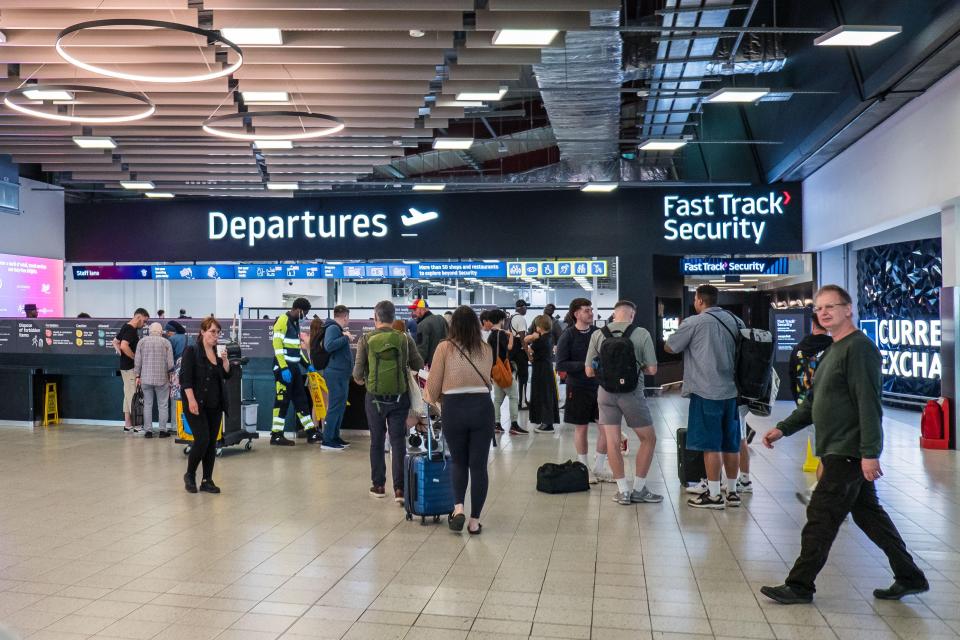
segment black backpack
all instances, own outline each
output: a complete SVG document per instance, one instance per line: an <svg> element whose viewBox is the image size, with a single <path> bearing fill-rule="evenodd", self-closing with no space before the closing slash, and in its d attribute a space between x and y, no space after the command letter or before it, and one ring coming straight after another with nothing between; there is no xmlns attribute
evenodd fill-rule
<svg viewBox="0 0 960 640"><path fill-rule="evenodd" d="M748 404L769 399L773 364L775 353L775 345L772 333L769 331L738 326L738 330L735 334L716 314L708 313L722 325L735 341L734 378L738 394L738 404ZM737 317L733 313L727 311L736 321Z"/></svg>
<svg viewBox="0 0 960 640"><path fill-rule="evenodd" d="M330 353L325 350L324 343L325 333L328 325L324 324L315 339L317 343L312 345L311 354L311 365L318 371L323 371L327 366L330 359Z"/></svg>
<svg viewBox="0 0 960 640"><path fill-rule="evenodd" d="M633 342L629 338L636 326L631 326L622 332L618 331L616 336L607 326L600 330L606 338L601 342L599 350L599 384L606 391L612 393L627 393L636 389L640 380L638 368L638 363Z"/></svg>
<svg viewBox="0 0 960 640"><path fill-rule="evenodd" d="M544 493L555 494L589 491L589 473L587 468L584 464L577 461L569 460L561 464L547 463L541 466L537 472L537 490Z"/></svg>

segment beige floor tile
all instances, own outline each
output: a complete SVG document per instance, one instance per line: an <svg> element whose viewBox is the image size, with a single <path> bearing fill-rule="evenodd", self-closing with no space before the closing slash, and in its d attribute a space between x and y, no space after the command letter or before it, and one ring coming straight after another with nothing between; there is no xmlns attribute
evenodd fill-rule
<svg viewBox="0 0 960 640"><path fill-rule="evenodd" d="M73 613L84 607L93 603L93 600L81 598L75 598L59 596L48 596L34 603L32 607L39 610L65 614ZM122 616L107 616L117 618Z"/></svg>
<svg viewBox="0 0 960 640"><path fill-rule="evenodd" d="M314 618L301 618L291 626L283 636L285 638L292 635L298 635L304 638L329 639L338 639L345 635L350 628L354 623L353 621L333 620Z"/></svg>
<svg viewBox="0 0 960 640"><path fill-rule="evenodd" d="M453 616L429 614L421 613L418 618L414 626L461 631L469 631L474 621L474 616Z"/></svg>
<svg viewBox="0 0 960 640"><path fill-rule="evenodd" d="M404 626L357 622L348 631L343 637L346 640L401 640L406 634L411 627Z"/></svg>
<svg viewBox="0 0 960 640"><path fill-rule="evenodd" d="M775 635L778 640L836 640L837 636L829 627L823 626L810 626L786 624L772 623L771 627Z"/></svg>
<svg viewBox="0 0 960 640"><path fill-rule="evenodd" d="M403 640L465 640L469 632L448 629L444 629L425 627L419 627L415 626L408 631Z"/></svg>
<svg viewBox="0 0 960 640"><path fill-rule="evenodd" d="M46 628L51 631L59 631L71 633L80 633L90 635L98 633L116 621L112 619L68 614Z"/></svg>
<svg viewBox="0 0 960 640"><path fill-rule="evenodd" d="M284 632L288 628L298 619L294 616L275 615L252 613L247 613L240 617L237 621L232 624L230 628L234 629L280 633Z"/></svg>
<svg viewBox="0 0 960 640"><path fill-rule="evenodd" d="M495 620L481 617L476 619L471 627L471 631L500 634L525 635L529 635L533 623L528 621L506 620Z"/></svg>
<svg viewBox="0 0 960 640"><path fill-rule="evenodd" d="M136 620L124 619L113 623L99 632L99 635L136 640L148 640L158 634L169 625L167 623L151 622Z"/></svg>
<svg viewBox="0 0 960 640"><path fill-rule="evenodd" d="M591 634L591 630L589 626L583 626L564 624L551 624L539 622L534 622L531 637L556 638L564 638L580 640L589 640Z"/></svg>
<svg viewBox="0 0 960 640"><path fill-rule="evenodd" d="M143 605L137 603L133 603L104 600L98 600L84 606L74 612L80 615L85 615L118 619L122 618L139 608Z"/></svg>

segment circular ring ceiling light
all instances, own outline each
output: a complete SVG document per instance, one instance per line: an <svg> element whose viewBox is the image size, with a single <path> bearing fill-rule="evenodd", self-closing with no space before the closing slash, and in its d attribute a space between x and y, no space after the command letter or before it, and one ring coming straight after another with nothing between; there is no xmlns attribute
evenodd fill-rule
<svg viewBox="0 0 960 640"><path fill-rule="evenodd" d="M55 48L60 57L75 66L97 74L113 78L156 83L186 83L207 81L230 75L239 69L243 63L243 53L240 47L217 32L172 22L141 19L105 19L78 23L64 29L58 33ZM239 56L236 62L223 69L204 74L183 76L151 76L124 72L97 66L83 61L69 54L64 47L64 39L71 34L101 27L147 27L177 31L204 36L210 44L218 43L233 50Z"/></svg>
<svg viewBox="0 0 960 640"><path fill-rule="evenodd" d="M220 137L251 142L261 140L305 140L318 138L341 132L346 127L340 118L324 114L296 111L260 111L256 112L234 113L211 117L202 123L202 128L206 133ZM243 121L246 117L285 117L296 118L300 120L306 119L327 123L327 126L305 130L299 133L274 134L248 133L240 133L227 130L213 126L221 123L237 120Z"/></svg>
<svg viewBox="0 0 960 640"><path fill-rule="evenodd" d="M5 93L3 97L4 105L14 110L29 116L66 123L93 124L101 124L122 123L136 121L150 117L156 110L155 104L146 96L129 92L113 89L82 85L66 84L37 84L23 86ZM34 92L67 92L71 94L82 93L90 93L103 94L122 97L145 105L143 110L128 115L110 116L96 116L74 115L46 112L21 103L15 102L16 98L31 99L25 93L29 91Z"/></svg>

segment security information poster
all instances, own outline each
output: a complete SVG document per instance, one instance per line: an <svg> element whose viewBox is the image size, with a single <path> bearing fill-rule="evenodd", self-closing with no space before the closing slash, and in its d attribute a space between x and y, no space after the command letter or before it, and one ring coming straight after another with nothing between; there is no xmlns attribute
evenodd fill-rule
<svg viewBox="0 0 960 640"><path fill-rule="evenodd" d="M0 317L17 318L25 317L24 304L35 304L40 317L59 317L63 315L63 262L59 260L7 254L0 254Z"/></svg>

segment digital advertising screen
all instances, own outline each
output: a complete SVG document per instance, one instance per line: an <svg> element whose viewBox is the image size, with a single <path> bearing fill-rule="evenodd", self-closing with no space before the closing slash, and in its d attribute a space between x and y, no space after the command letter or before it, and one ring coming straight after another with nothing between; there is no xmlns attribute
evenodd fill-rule
<svg viewBox="0 0 960 640"><path fill-rule="evenodd" d="M0 317L23 318L25 304L36 304L39 317L62 317L64 312L63 269L63 261L59 260L7 254L0 254Z"/></svg>

